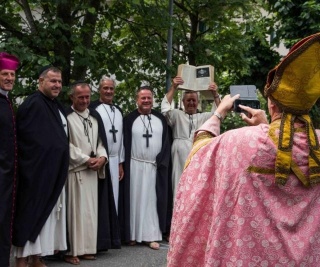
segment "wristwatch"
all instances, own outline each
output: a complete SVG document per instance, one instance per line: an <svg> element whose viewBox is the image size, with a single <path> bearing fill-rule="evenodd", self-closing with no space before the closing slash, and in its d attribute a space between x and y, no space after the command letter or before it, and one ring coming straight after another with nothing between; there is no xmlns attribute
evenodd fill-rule
<svg viewBox="0 0 320 267"><path fill-rule="evenodd" d="M217 118L218 116L218 119L222 122L224 118L223 118L221 114L217 112L214 112L213 116L214 114Z"/></svg>

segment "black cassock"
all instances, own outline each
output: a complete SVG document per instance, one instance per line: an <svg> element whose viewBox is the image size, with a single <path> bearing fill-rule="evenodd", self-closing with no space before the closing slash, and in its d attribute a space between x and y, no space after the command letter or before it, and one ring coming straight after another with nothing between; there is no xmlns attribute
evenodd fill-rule
<svg viewBox="0 0 320 267"><path fill-rule="evenodd" d="M17 153L15 123L14 115L11 103L6 97L0 94L0 136L1 140L0 145L0 266L6 267L9 266L10 251L11 245L12 226L13 204L13 193L16 176L16 151Z"/></svg>
<svg viewBox="0 0 320 267"><path fill-rule="evenodd" d="M17 197L13 236L13 245L23 247L28 240L34 242L38 236L58 199L65 184L68 172L69 158L69 145L67 136L59 112L65 115L64 109L60 103L47 97L39 91L37 91L28 97L18 108L16 120L17 124L18 152L18 180Z"/></svg>

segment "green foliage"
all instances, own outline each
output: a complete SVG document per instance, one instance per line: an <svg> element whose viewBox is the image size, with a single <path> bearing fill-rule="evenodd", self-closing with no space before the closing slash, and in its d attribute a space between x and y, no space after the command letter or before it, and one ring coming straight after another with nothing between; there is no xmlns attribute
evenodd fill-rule
<svg viewBox="0 0 320 267"><path fill-rule="evenodd" d="M27 1L6 1L0 7L0 48L20 57L22 64L18 72L19 80L13 94L15 98L24 97L34 91L37 86L37 71L40 66L51 64L60 66L63 71L63 90L60 99L67 104L71 104L67 95L68 84L74 80L85 79L90 81L94 89L102 75L114 75L119 82L116 93L116 101L126 113L135 108L135 91L143 83L148 83L154 88L155 98L158 106L165 92L165 75L168 68L166 60L168 48L167 43L168 28L172 26L173 33L172 62L169 68L171 76L175 76L178 64L187 63L194 65L211 64L215 66L215 79L219 86L220 93L227 94L230 84L245 84L250 83L262 88L267 72L278 58L270 49L266 40L266 26L261 14L262 1L210 0L174 0L174 14L172 18L168 15L168 1L134 1L130 0L114 1L78 0L68 1L62 0L52 1L29 0ZM93 94L93 99L97 98L97 94Z"/></svg>
<svg viewBox="0 0 320 267"><path fill-rule="evenodd" d="M168 0L123 0L119 1L79 0L42 0L6 1L2 0L0 7L0 50L15 54L20 58L21 63L15 88L11 95L18 103L37 88L38 68L48 64L60 66L63 71L63 91L59 98L67 105L71 104L67 93L69 83L75 80L84 79L89 80L95 91L101 75L114 75L119 82L116 91L115 102L121 106L125 114L136 108L135 99L135 92L142 83L149 83L154 89L156 103L158 107L165 93L166 75L167 70L173 78L176 74L178 65L184 63L195 65L212 64L215 68L215 80L219 86L219 93L225 95L229 93L229 86L235 84L254 84L261 92L259 98L262 104L262 108L266 110L266 102L262 95L268 71L280 61L280 55L272 49L266 37L270 33L273 46L277 46L283 41L288 48L299 39L319 31L320 17L320 1L260 0L174 0L174 13L171 18L168 13ZM222 131L245 126L238 114L231 113L225 120L222 126ZM172 60L168 66L166 60L168 51L167 36L171 25L173 33ZM320 102L310 112L315 126L320 128ZM262 8L270 13L268 17L261 12ZM93 101L99 97L96 92L92 96Z"/></svg>
<svg viewBox="0 0 320 267"><path fill-rule="evenodd" d="M227 117L226 117L221 125L221 133L234 129L240 128L246 126L246 125L241 118L239 113L238 113L233 112L229 113Z"/></svg>
<svg viewBox="0 0 320 267"><path fill-rule="evenodd" d="M316 129L320 129L320 103L318 103L318 104L313 107L310 113L311 115L312 120L313 124ZM317 101L319 102L319 100Z"/></svg>
<svg viewBox="0 0 320 267"><path fill-rule="evenodd" d="M320 10L320 2L313 0L308 1L302 0L288 1L290 0L268 0L269 5L267 6L271 16L269 23L269 31L273 37L272 44L278 45L282 40L288 49L299 40L312 34L319 32L320 18L319 14ZM320 128L320 117L319 113L320 107L320 102L318 101L315 107L312 109L311 116L316 128Z"/></svg>
<svg viewBox="0 0 320 267"><path fill-rule="evenodd" d="M291 1L287 0L269 0L268 3L269 11L272 16L270 22L270 33L273 33L273 44L279 44L282 40L288 49L295 43L302 38L310 35L319 31L320 18L319 15L320 9L320 5L319 1L311 0L310 1L300 0Z"/></svg>

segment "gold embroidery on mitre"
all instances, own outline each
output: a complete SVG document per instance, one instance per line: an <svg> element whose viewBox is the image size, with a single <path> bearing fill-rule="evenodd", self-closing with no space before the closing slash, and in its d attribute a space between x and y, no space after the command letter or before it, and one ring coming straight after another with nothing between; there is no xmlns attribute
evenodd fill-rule
<svg viewBox="0 0 320 267"><path fill-rule="evenodd" d="M276 183L283 185L285 184L290 173L292 171L303 184L303 185L307 187L316 184L320 183L320 154L319 143L310 119L308 115L294 117L305 123L304 124L304 127L291 128L290 132L291 131L296 132L305 132L307 136L308 143L310 150L308 159L309 169L309 175L304 174L301 170L297 163L293 161L291 157L288 159L288 149L291 145L293 141L287 136L281 139L288 139L283 143L288 146L288 147L280 146L282 150L280 153L285 153L285 161L290 162L290 166L288 169L288 164L281 164L281 162L276 165L275 169L263 168L256 166L249 166L247 170L252 173L267 174L274 174L278 175L276 181ZM276 120L270 124L268 135L275 145L279 148L279 143L282 130L283 133L284 127L282 124L282 120ZM288 116L286 116L286 120L294 122L293 116L290 120ZM277 149L277 157L281 158L283 156L282 154L278 155L279 151ZM280 131L280 135L279 136L278 131Z"/></svg>
<svg viewBox="0 0 320 267"><path fill-rule="evenodd" d="M276 159L275 174L277 183L285 184L291 169L305 186L316 184L320 182L320 174L319 170L320 164L320 151L318 139L308 114L310 110L320 96L320 33L316 33L301 40L293 46L286 57L273 69L269 72L264 90L265 95L278 105L283 110L284 114L281 120L279 139L277 143L278 149ZM302 172L298 171L298 166L292 163L292 155L293 125L295 118L305 123L304 130L307 136L307 140L309 148L308 162L309 166L307 177L302 175Z"/></svg>
<svg viewBox="0 0 320 267"><path fill-rule="evenodd" d="M291 114L287 114L286 118L282 118L280 129L280 134L277 154L276 163L276 181L281 184L285 184L287 178L290 173L289 171L292 170L302 183L306 186L317 184L320 182L320 174L319 170L320 164L320 149L318 139L314 128L309 115L296 116ZM304 175L299 169L298 171L298 167L292 160L291 155L293 135L293 127L294 119L297 119L305 123L305 133L306 133L309 150L308 162L309 176ZM288 167L287 163L289 159L289 153L290 155L290 169ZM288 142L289 135L291 141ZM292 117L289 119L290 115ZM281 135L283 137L281 140ZM290 153L287 151L290 150Z"/></svg>
<svg viewBox="0 0 320 267"><path fill-rule="evenodd" d="M320 181L320 150L319 141L312 123L311 119L309 115L298 116L300 120L305 122L306 126L306 132L308 141L309 149L309 154L308 158L309 164L309 175L310 183L311 185L318 184Z"/></svg>
<svg viewBox="0 0 320 267"><path fill-rule="evenodd" d="M270 97L273 101L287 113L297 114L298 115L307 114L320 96L319 83L320 85L320 33L319 33L312 36L305 38L306 40L298 45L291 51L288 54L274 69L269 72L266 85L264 91L266 96Z"/></svg>
<svg viewBox="0 0 320 267"><path fill-rule="evenodd" d="M278 146L275 165L275 175L276 183L281 184L285 184L290 173L291 169L292 152L293 140L293 126L295 115L283 113L281 120L280 127Z"/></svg>
<svg viewBox="0 0 320 267"><path fill-rule="evenodd" d="M270 124L269 129L268 135L276 146L278 145L278 134L277 132L280 127L280 120L276 120ZM275 169L273 168L266 168L259 166L254 166L252 165L247 168L247 171L251 173L255 173L267 175L274 175L275 173Z"/></svg>
<svg viewBox="0 0 320 267"><path fill-rule="evenodd" d="M274 174L274 169L266 168L255 166L249 166L247 169L248 172L252 173L267 174Z"/></svg>

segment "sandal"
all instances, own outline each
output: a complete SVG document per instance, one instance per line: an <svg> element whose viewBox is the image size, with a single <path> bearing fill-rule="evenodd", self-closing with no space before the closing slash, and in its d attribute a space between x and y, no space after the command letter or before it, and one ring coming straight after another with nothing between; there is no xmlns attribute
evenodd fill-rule
<svg viewBox="0 0 320 267"><path fill-rule="evenodd" d="M65 257L64 255L64 261L71 264L75 265L79 265L80 263L80 261L78 257L76 256L70 256L66 255Z"/></svg>
<svg viewBox="0 0 320 267"><path fill-rule="evenodd" d="M95 260L98 258L94 255L90 254L86 254L78 257L84 260Z"/></svg>
<svg viewBox="0 0 320 267"><path fill-rule="evenodd" d="M160 244L156 242L152 242L148 243L148 244L150 248L155 250L159 250L160 246Z"/></svg>
<svg viewBox="0 0 320 267"><path fill-rule="evenodd" d="M45 265L43 258L42 260L42 257L36 256L34 255L30 257L29 262L29 266L32 267L47 267L46 263Z"/></svg>
<svg viewBox="0 0 320 267"><path fill-rule="evenodd" d="M16 258L16 262L15 266L18 267L29 267L28 261L28 257L25 257L21 258Z"/></svg>

